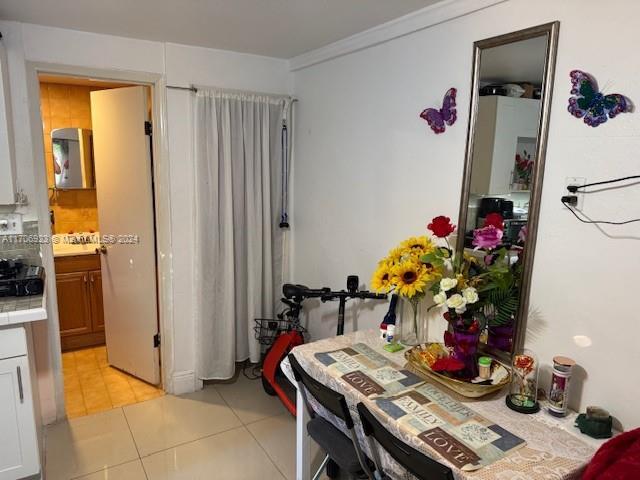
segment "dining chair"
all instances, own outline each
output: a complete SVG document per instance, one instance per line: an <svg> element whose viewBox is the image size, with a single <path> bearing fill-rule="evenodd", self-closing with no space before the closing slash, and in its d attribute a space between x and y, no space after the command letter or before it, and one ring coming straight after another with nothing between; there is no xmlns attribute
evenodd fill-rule
<svg viewBox="0 0 640 480"><path fill-rule="evenodd" d="M320 476L325 466L327 467L327 475L331 478L337 478L340 469L349 474L350 478L374 478L371 469L373 465L362 451L354 427L354 423L343 395L327 387L310 376L301 366L293 354L289 354L288 358L296 381L311 419L307 424L307 430L310 436L327 454L320 467L312 479L316 480ZM343 421L348 431L349 437L330 422L323 418L315 412L307 396L308 392L316 401L330 412Z"/></svg>
<svg viewBox="0 0 640 480"><path fill-rule="evenodd" d="M376 469L374 479L379 480L385 480L391 478L384 474L377 447L376 442L387 451L392 458L420 480L453 480L453 474L450 468L434 460L398 439L382 425L366 407L363 403L358 403L357 407L365 435L367 439Z"/></svg>

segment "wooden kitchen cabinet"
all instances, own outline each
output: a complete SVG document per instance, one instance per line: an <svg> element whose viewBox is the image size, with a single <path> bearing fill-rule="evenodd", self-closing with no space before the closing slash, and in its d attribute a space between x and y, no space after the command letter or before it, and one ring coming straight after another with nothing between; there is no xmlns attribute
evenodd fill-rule
<svg viewBox="0 0 640 480"><path fill-rule="evenodd" d="M102 290L102 279L100 270L97 270L89 272L90 288L90 299L92 315L92 324L94 331L104 331L104 314Z"/></svg>
<svg viewBox="0 0 640 480"><path fill-rule="evenodd" d="M92 332L92 322L88 286L87 288L88 276L88 272L77 272L71 273L56 274L56 278L60 331L62 336L85 334Z"/></svg>
<svg viewBox="0 0 640 480"><path fill-rule="evenodd" d="M103 300L102 295L102 286L99 255L88 255L61 257L56 257L55 262L58 308L61 342L63 351L105 344Z"/></svg>

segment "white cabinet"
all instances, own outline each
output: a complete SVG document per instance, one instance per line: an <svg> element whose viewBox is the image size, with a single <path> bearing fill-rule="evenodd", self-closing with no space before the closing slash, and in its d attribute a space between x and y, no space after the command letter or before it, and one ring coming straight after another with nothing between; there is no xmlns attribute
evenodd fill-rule
<svg viewBox="0 0 640 480"><path fill-rule="evenodd" d="M35 475L40 473L39 456L29 364L27 354L27 345L24 327L0 328L0 434L2 438L0 450L0 480L16 480Z"/></svg>
<svg viewBox="0 0 640 480"><path fill-rule="evenodd" d="M481 195L492 194L505 194L510 193L515 165L515 159L518 143L534 141L537 136L539 120L540 100L497 96L483 96L479 98L473 158L473 167L470 192Z"/></svg>
<svg viewBox="0 0 640 480"><path fill-rule="evenodd" d="M6 47L0 38L0 205L15 204L15 161L13 141L13 135L11 111L11 102L10 97Z"/></svg>

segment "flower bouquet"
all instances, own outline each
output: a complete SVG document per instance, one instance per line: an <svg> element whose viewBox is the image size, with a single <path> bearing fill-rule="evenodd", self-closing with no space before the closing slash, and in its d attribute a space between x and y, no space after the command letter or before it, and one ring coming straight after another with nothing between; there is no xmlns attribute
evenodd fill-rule
<svg viewBox="0 0 640 480"><path fill-rule="evenodd" d="M420 302L424 299L432 283L438 280L442 275L442 270L431 264L423 262L420 259L431 252L436 248L427 236L409 237L395 248L391 250L387 256L380 261L371 281L371 288L379 292L389 293L393 291L411 305L413 316L410 333L400 340L407 345L415 345L421 342L418 326L418 311Z"/></svg>
<svg viewBox="0 0 640 480"><path fill-rule="evenodd" d="M430 289L434 303L433 308L437 307L446 309L443 316L449 325L449 329L444 333L444 342L450 353L451 361L432 365L434 370L459 378L468 379L474 378L478 375L476 360L479 339L483 326L483 313L484 305L479 292L483 285L483 269L479 260L474 256L466 254L456 255L452 250L446 237L440 237L445 239L446 245L437 250L423 256L422 260L441 267L447 273L439 282L435 282ZM487 241L490 236L500 237L492 228L482 233ZM436 220L442 217L437 217L429 226L433 225Z"/></svg>
<svg viewBox="0 0 640 480"><path fill-rule="evenodd" d="M518 308L519 296L519 275L521 267L519 260L513 264L506 248L502 246L504 226L502 217L498 214L488 214L483 227L474 230L472 243L475 248L473 253L454 254L446 236L437 235L446 231L432 228L446 221L448 217L436 217L429 226L436 236L444 240L446 244L423 256L421 260L447 272L438 282L434 282L430 289L436 307L445 309L443 316L450 325L444 336L444 343L450 352L450 356L458 361L444 364L448 373L460 379L472 379L478 375L477 356L478 344L481 333L486 329L490 332L495 329L505 328L512 331L512 321ZM509 342L512 334L508 334Z"/></svg>
<svg viewBox="0 0 640 480"><path fill-rule="evenodd" d="M423 256L422 261L438 266L446 265L444 269L450 273L432 285L430 290L436 307L447 308L443 315L450 327L444 336L444 343L458 363L448 363L448 371L455 377L469 379L477 377L478 369L476 359L480 335L483 330L509 326L518 308L520 268L519 261L512 265L511 259L506 248L501 246L504 228L502 216L494 213L487 216L484 226L474 230L472 243L475 248L474 252L456 255L452 252L448 243L446 248L441 248Z"/></svg>
<svg viewBox="0 0 640 480"><path fill-rule="evenodd" d="M479 374L476 359L480 335L483 330L495 328L512 328L513 320L519 305L519 282L521 270L520 255L514 263L508 251L502 244L504 226L502 217L497 213L487 215L484 226L473 231L474 253L454 253L448 238L456 230L449 217L437 216L426 226L432 233L431 239L425 236L410 238L394 249L380 262L372 280L372 289L385 292L394 291L410 302L414 310L414 333L418 338L417 307L420 301L428 295L432 296L434 305L429 308L444 308L443 316L450 326L444 334L444 343L448 350L451 361L438 362L435 369L460 379L473 379ZM524 244L526 231L522 230L520 241Z"/></svg>

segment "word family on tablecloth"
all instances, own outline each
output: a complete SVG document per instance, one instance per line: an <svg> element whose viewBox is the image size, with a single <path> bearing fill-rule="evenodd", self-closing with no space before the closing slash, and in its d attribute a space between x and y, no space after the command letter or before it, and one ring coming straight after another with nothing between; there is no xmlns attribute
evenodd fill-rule
<svg viewBox="0 0 640 480"><path fill-rule="evenodd" d="M402 369L364 343L359 343L352 346L329 352L315 354L316 359L329 369L332 376L340 378L354 388L366 396L377 395L385 393L396 393L424 382L424 380L408 370Z"/></svg>
<svg viewBox="0 0 640 480"><path fill-rule="evenodd" d="M327 352L316 353L315 358L325 367L330 376L340 379L368 398L388 417L386 421L394 421L400 430L410 435L463 471L474 471L499 460L510 453L526 445L524 440L458 402L431 384L409 371L400 367L364 343L357 343L351 346Z"/></svg>
<svg viewBox="0 0 640 480"><path fill-rule="evenodd" d="M499 460L512 451L524 446L526 442L503 428L486 419L467 407L461 404L431 384L426 383L398 394L378 396L374 401L379 408L407 430L458 468L467 471L475 470Z"/></svg>

